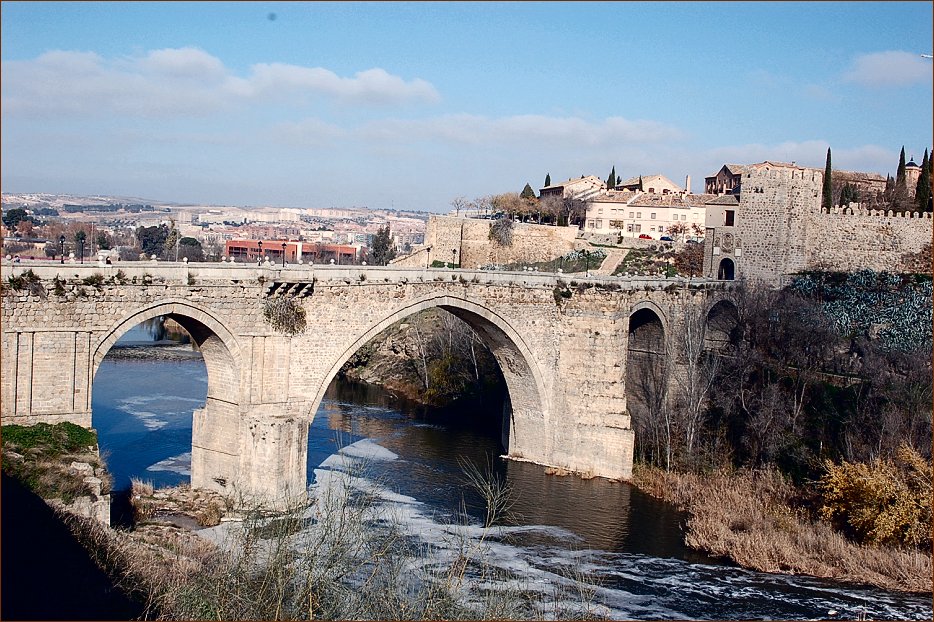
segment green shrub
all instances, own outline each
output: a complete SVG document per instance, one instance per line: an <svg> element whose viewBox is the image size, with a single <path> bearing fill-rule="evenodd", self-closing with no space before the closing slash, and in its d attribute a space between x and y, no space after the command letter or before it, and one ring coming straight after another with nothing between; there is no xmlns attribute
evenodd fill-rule
<svg viewBox="0 0 934 622"><path fill-rule="evenodd" d="M12 444L21 450L38 449L50 455L83 451L90 447L97 446L96 432L69 422L63 422L55 425L43 423L36 424L32 426L6 425L0 428L3 442Z"/></svg>
<svg viewBox="0 0 934 622"><path fill-rule="evenodd" d="M103 275L96 273L81 280L82 284L95 287L96 289L101 290L104 283L104 279Z"/></svg>

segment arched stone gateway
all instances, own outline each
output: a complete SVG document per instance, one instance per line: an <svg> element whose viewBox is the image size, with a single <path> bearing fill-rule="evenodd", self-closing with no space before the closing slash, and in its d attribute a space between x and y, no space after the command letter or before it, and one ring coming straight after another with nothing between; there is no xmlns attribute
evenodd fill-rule
<svg viewBox="0 0 934 622"><path fill-rule="evenodd" d="M735 276L735 265L732 259L728 258L723 258L720 262L718 270L718 280L734 280Z"/></svg>
<svg viewBox="0 0 934 622"><path fill-rule="evenodd" d="M28 265L40 288L3 292L0 412L4 424L70 421L91 426L91 383L101 361L115 341L132 326L159 315L177 320L192 336L204 355L209 381L206 405L194 415L192 486L218 490L244 502L280 507L305 495L308 426L327 387L344 362L366 342L393 323L427 308L438 307L466 321L490 348L505 378L511 406L503 441L511 458L603 477L631 478L633 438L627 400L627 357L643 355L661 361L666 359L665 334L678 334L679 311L689 300L723 296L702 280L583 279L567 283L553 275L373 267L265 266L128 262L117 266L61 265L50 262ZM276 329L263 316L269 299L286 296L305 311L306 329L292 335ZM19 276L28 268L17 264L8 271Z"/></svg>

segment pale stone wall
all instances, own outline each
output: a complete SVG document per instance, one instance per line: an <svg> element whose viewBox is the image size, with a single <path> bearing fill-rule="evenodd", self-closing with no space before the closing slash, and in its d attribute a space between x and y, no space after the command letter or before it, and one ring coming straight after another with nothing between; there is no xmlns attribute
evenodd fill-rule
<svg viewBox="0 0 934 622"><path fill-rule="evenodd" d="M452 250L456 250L457 263L465 269L474 269L484 265L550 261L571 251L587 247L586 243L577 239L579 231L577 227L561 227L523 223L515 223L512 245L503 247L495 244L488 238L492 220L439 216L431 216L427 225L424 246L430 248L430 262L437 261L452 262ZM394 267L424 267L429 259L424 249L420 249L413 254L392 262Z"/></svg>
<svg viewBox="0 0 934 622"><path fill-rule="evenodd" d="M141 321L164 314L185 328L203 351L208 372L208 399L193 420L192 485L280 506L304 492L307 428L328 386L344 362L373 337L397 321L430 307L444 308L469 323L491 349L507 382L512 409L506 422L507 452L514 458L623 480L631 476L633 439L627 407L625 372L629 318L634 309L648 305L658 310L666 327L674 325L686 295L721 296L720 289L689 288L683 280L592 278L566 283L546 274L359 267L130 264L121 264L122 283L114 266L61 266L51 262L27 266L43 279L44 294L6 291L2 311L2 393L0 407L3 423L29 424L65 420L91 426L90 404L94 373L117 338ZM305 310L309 328L291 337L278 333L262 318L265 300L286 293ZM56 296L51 281L57 275L67 280L71 294ZM76 283L96 273L107 277L101 289ZM570 287L571 298L555 297L555 287ZM22 274L28 267L17 265L2 272Z"/></svg>
<svg viewBox="0 0 934 622"><path fill-rule="evenodd" d="M862 210L850 208L845 210L837 209L830 213L818 213L813 219L814 234L809 245L808 268L815 269L820 268L836 271L853 271L861 269L900 272L912 270L905 256L920 251L923 245L931 243L934 232L930 213L911 213L904 215L884 214L880 211Z"/></svg>

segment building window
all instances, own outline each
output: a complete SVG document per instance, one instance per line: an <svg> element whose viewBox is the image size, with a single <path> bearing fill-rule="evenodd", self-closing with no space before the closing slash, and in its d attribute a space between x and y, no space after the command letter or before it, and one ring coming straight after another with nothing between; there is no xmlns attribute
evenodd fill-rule
<svg viewBox="0 0 934 622"><path fill-rule="evenodd" d="M641 224L634 224L635 232L641 232Z"/></svg>
<svg viewBox="0 0 934 622"><path fill-rule="evenodd" d="M656 218L656 213L651 213L650 215L650 219L653 220L657 219Z"/></svg>
<svg viewBox="0 0 934 622"><path fill-rule="evenodd" d="M627 232L632 232L633 230L633 226L632 224L628 224L627 227Z"/></svg>
<svg viewBox="0 0 934 622"><path fill-rule="evenodd" d="M637 212L636 217L637 218L641 219L642 217L642 216L641 212Z"/></svg>
<svg viewBox="0 0 934 622"><path fill-rule="evenodd" d="M686 215L682 214L681 216L681 220L684 221L686 221Z"/></svg>
<svg viewBox="0 0 934 622"><path fill-rule="evenodd" d="M724 226L734 226L734 218L735 210L725 210L725 219Z"/></svg>
<svg viewBox="0 0 934 622"><path fill-rule="evenodd" d="M630 211L632 212L629 212L629 218L634 218L634 212Z"/></svg>
<svg viewBox="0 0 934 622"><path fill-rule="evenodd" d="M675 221L679 220L678 219L678 214L673 214L672 216L672 220Z"/></svg>
<svg viewBox="0 0 934 622"><path fill-rule="evenodd" d="M663 225L661 225L658 227L658 231L660 232L664 232L665 228Z"/></svg>

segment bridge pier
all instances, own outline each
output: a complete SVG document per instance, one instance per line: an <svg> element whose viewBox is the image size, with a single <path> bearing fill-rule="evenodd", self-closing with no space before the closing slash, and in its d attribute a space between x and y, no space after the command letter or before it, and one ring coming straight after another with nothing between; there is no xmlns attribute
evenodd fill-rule
<svg viewBox="0 0 934 622"><path fill-rule="evenodd" d="M209 400L205 407L195 411L193 416L191 486L216 491L231 498L236 505L245 509L284 510L304 501L306 497L308 421L299 417L289 416L279 404L253 406L247 414L241 414L237 408Z"/></svg>

